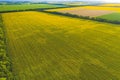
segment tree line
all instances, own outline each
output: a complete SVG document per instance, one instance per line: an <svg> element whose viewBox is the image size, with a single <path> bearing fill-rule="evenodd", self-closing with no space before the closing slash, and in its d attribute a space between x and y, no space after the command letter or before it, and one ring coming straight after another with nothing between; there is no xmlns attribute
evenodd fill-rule
<svg viewBox="0 0 120 80"><path fill-rule="evenodd" d="M6 80L13 80L12 69L12 64L10 59L7 53L7 50L6 39L4 30L3 23L1 15L0 16L0 80L2 78Z"/></svg>
<svg viewBox="0 0 120 80"><path fill-rule="evenodd" d="M83 19L92 20L100 22L103 22L115 24L120 24L120 21L114 20L102 19L103 18L93 17L85 16L81 16L73 14L67 13L55 12L45 11L43 10L42 12L50 13L59 15L68 16L70 17Z"/></svg>
<svg viewBox="0 0 120 80"><path fill-rule="evenodd" d="M31 11L44 11L49 9L53 9L66 8L70 8L68 7L54 7L52 8L41 8L29 9L25 9L21 10L23 9L19 10L12 10L4 11L0 11L0 13L7 13L14 12L18 12Z"/></svg>

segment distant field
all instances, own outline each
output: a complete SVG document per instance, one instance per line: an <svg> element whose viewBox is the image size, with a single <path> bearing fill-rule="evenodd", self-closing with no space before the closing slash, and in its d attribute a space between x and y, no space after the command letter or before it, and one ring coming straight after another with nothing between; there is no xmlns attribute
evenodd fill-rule
<svg viewBox="0 0 120 80"><path fill-rule="evenodd" d="M0 5L0 12L3 11L7 11L20 10L33 9L35 9L38 8L36 9L41 8L50 8L61 7L65 7L60 5L44 4L22 4L20 5Z"/></svg>
<svg viewBox="0 0 120 80"><path fill-rule="evenodd" d="M120 12L120 8L112 7L106 7L94 6L85 6L86 9L97 10L102 10L113 11Z"/></svg>
<svg viewBox="0 0 120 80"><path fill-rule="evenodd" d="M77 15L82 16L96 17L99 16L112 13L115 11L111 11L101 10L96 10L82 9L75 9L73 10L64 10L58 11L56 12L64 13L68 13Z"/></svg>
<svg viewBox="0 0 120 80"><path fill-rule="evenodd" d="M104 23L94 22L96 21L85 20L72 18L63 16L59 16L40 12L17 12L15 13L8 13L2 14L7 33L8 41L8 48L9 56L11 57L13 65L13 71L17 80L120 80L120 29L120 25L116 25Z"/></svg>
<svg viewBox="0 0 120 80"><path fill-rule="evenodd" d="M109 7L105 7L93 6L86 6L82 7L79 7L67 8L53 9L48 10L46 11L55 12L68 13L77 15L81 16L79 15L83 16L86 16L95 17L104 15L113 13L118 12L120 12L120 8Z"/></svg>
<svg viewBox="0 0 120 80"><path fill-rule="evenodd" d="M120 8L111 7L107 7L95 6L86 6L82 7L76 7L66 8L56 9L52 9L48 11L58 11L71 10L83 9L96 10L100 10L113 11L120 12Z"/></svg>
<svg viewBox="0 0 120 80"><path fill-rule="evenodd" d="M76 2L72 1L74 2L66 2L60 3L68 6L75 6L73 7L78 6L92 5L98 5L96 3L84 2L80 1L79 3L78 1Z"/></svg>
<svg viewBox="0 0 120 80"><path fill-rule="evenodd" d="M62 3L65 5L70 6L76 6L87 5L87 3L83 2L70 2L66 3Z"/></svg>
<svg viewBox="0 0 120 80"><path fill-rule="evenodd" d="M54 12L67 13L72 14L80 16L87 16L92 17L96 17L108 20L115 21L115 20L120 21L120 16L119 18L120 14L120 8L112 7L108 7L94 6L86 6L82 7L78 7L66 8L58 9L54 9L46 10L50 12Z"/></svg>
<svg viewBox="0 0 120 80"><path fill-rule="evenodd" d="M99 6L103 6L108 7L106 6L111 7L120 7L120 6L119 2L117 5L117 3L115 4L104 4Z"/></svg>
<svg viewBox="0 0 120 80"><path fill-rule="evenodd" d="M113 13L111 14L104 15L102 16L97 16L100 18L109 20L114 21L120 21L120 13Z"/></svg>

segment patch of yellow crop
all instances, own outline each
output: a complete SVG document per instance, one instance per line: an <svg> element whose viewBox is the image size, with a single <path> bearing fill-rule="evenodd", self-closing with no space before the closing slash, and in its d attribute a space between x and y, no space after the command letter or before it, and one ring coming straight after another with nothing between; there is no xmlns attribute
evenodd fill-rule
<svg viewBox="0 0 120 80"><path fill-rule="evenodd" d="M116 6L120 6L120 4L104 4L99 6L113 6L111 7L115 6L118 7Z"/></svg>
<svg viewBox="0 0 120 80"><path fill-rule="evenodd" d="M25 26L31 27L31 30L34 29L32 30L36 31L36 29L36 27L34 27L31 26L38 26L37 30L38 29L42 27L50 28L54 26L55 30L54 29L52 30L48 29L47 32L45 29L44 32L53 33L59 32L61 29L68 30L68 26L70 30L73 30L74 28L83 29L95 27L97 27L93 24L96 23L88 20L83 21L85 20L83 20L77 19L65 17L63 16L58 16L50 14L48 14L40 12L34 12L30 11L32 12L21 12L11 13L7 13L3 14L3 18L6 20L4 22L7 27L10 27L8 28L12 31L16 32L16 31L20 30L18 31L22 31L23 29L23 28L27 30L29 28L25 27L21 28L21 25L22 27L24 23L24 27ZM24 38L28 36L31 36L37 33L38 32L40 32L38 31L36 32L32 32L30 31L29 33L29 30L27 34L23 33L25 32L19 33L16 34L20 36L16 36L19 37L24 37ZM15 30L11 30L12 29L13 29L12 26L14 26L14 29ZM94 25L90 27L88 25ZM40 27L39 26L40 24L42 26ZM13 20L12 22L11 24L11 20ZM23 16L26 15L28 16ZM72 22L72 26L71 24ZM86 24L87 23L89 24ZM18 26L15 26L16 25Z"/></svg>
<svg viewBox="0 0 120 80"><path fill-rule="evenodd" d="M105 7L93 6L85 6L84 8L88 9L97 10L104 10L115 11L120 12L120 8L110 7Z"/></svg>
<svg viewBox="0 0 120 80"><path fill-rule="evenodd" d="M115 11L120 12L120 8L111 7L107 7L95 6L85 6L83 7L79 7L67 8L56 9L46 10L49 11L57 11L70 10L82 9L95 10L104 10Z"/></svg>
<svg viewBox="0 0 120 80"><path fill-rule="evenodd" d="M34 12L31 11L27 12L21 12L11 13L7 13L3 14L3 15L5 26L7 26L11 32L16 33L14 37L14 39L24 38L31 37L35 35L36 35L41 32L39 29L43 28L43 30L45 33L52 34L60 33L61 31L61 30L65 32L65 34L77 34L78 32L82 32L86 29L89 29L102 26L108 26L108 24L100 24L97 22L88 20L78 19L63 16L59 16L51 14L44 13L40 12ZM22 32L22 30L26 30L26 32ZM44 42L46 41L42 39L42 42ZM23 16L26 15L28 16ZM12 19L12 23L11 21ZM22 25L23 27L21 27ZM24 26L23 25L24 23Z"/></svg>
<svg viewBox="0 0 120 80"><path fill-rule="evenodd" d="M42 44L46 44L46 39L42 37L41 36L38 40L39 43Z"/></svg>
<svg viewBox="0 0 120 80"><path fill-rule="evenodd" d="M82 7L73 7L69 8L65 8L55 9L45 10L48 11L61 11L68 10L81 9L85 9Z"/></svg>
<svg viewBox="0 0 120 80"><path fill-rule="evenodd" d="M9 42L8 44L9 52L12 58L15 73L17 73L18 78L24 80L57 80L55 79L62 80L69 80L73 79L82 80L94 80L98 79L101 80L105 80L120 79L119 74L120 76L120 71L118 65L120 64L116 62L118 62L120 57L119 52L120 46L118 45L120 42L120 25L109 24L107 23L102 23L94 21L81 19L74 18L63 16L56 15L40 12L26 11L28 12L20 12L8 13L2 14L3 19L6 29ZM81 78L80 74L81 75L85 75L85 76L82 77L86 77L88 78ZM112 79L111 75L115 75L117 77L113 78ZM114 31L115 33L111 34L110 33L109 35L110 31ZM116 64L113 66L114 62ZM91 74L86 74L86 73L90 73ZM99 54L98 56L97 58L97 54ZM117 54L112 54L115 53ZM95 77L94 75L95 72ZM90 78L93 77L95 78Z"/></svg>

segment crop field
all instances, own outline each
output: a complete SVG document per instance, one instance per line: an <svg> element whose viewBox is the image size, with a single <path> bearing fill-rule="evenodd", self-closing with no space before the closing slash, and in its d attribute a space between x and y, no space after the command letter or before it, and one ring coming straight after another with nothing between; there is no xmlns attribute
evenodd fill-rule
<svg viewBox="0 0 120 80"><path fill-rule="evenodd" d="M77 7L65 8L53 9L45 10L49 12L53 12L66 13L64 14L68 13L72 15L82 16L86 17L84 16L89 16L91 19L92 17L104 19L108 21L110 20L111 21L120 21L119 14L120 16L120 8L118 7L119 8L113 7L108 7L94 6L85 6L81 7Z"/></svg>
<svg viewBox="0 0 120 80"><path fill-rule="evenodd" d="M62 4L69 6L76 6L87 5L87 3L83 2L66 2L65 4L65 2Z"/></svg>
<svg viewBox="0 0 120 80"><path fill-rule="evenodd" d="M106 7L94 6L85 6L86 9L95 10L102 10L113 11L120 12L120 8L112 7Z"/></svg>
<svg viewBox="0 0 120 80"><path fill-rule="evenodd" d="M120 29L120 25L115 25L106 23L102 23L93 21L74 18L62 16L39 12L34 12L31 11L27 12L22 12L6 13L2 14L3 19L6 30L8 45L9 56L11 57L13 65L13 72L15 76L16 80L120 80Z"/></svg>
<svg viewBox="0 0 120 80"><path fill-rule="evenodd" d="M62 2L61 4L68 6L74 7L72 6L76 7L75 6L77 7L78 6L83 6L94 5L98 5L96 3L84 2L80 1L82 2L74 1L76 2L72 1L74 2L70 1L72 2Z"/></svg>
<svg viewBox="0 0 120 80"><path fill-rule="evenodd" d="M85 6L83 7L77 7L65 8L55 9L47 10L50 11L58 11L71 10L83 9L96 10L100 10L113 11L120 12L120 8L111 7L107 7L97 6Z"/></svg>
<svg viewBox="0 0 120 80"><path fill-rule="evenodd" d="M113 13L111 14L104 15L102 16L97 16L100 18L109 20L116 21L120 21L120 13Z"/></svg>
<svg viewBox="0 0 120 80"><path fill-rule="evenodd" d="M60 5L44 4L22 4L20 5L0 5L0 12L3 11L8 11L19 10L23 10L32 9L45 8L52 8L61 7L65 7Z"/></svg>
<svg viewBox="0 0 120 80"><path fill-rule="evenodd" d="M120 8L108 7L92 6L83 6L85 7L80 7L66 8L54 9L46 10L50 12L54 12L67 13L72 14L80 16L84 16L95 17L101 16L114 13L119 12L120 12Z"/></svg>
<svg viewBox="0 0 120 80"><path fill-rule="evenodd" d="M120 3L116 4L118 3L114 4L103 4L99 6L110 7L120 7Z"/></svg>
<svg viewBox="0 0 120 80"><path fill-rule="evenodd" d="M77 9L73 10L64 10L58 11L56 12L64 13L68 13L76 15L83 16L95 17L107 14L114 13L114 11L110 11L102 10L96 10L82 9Z"/></svg>

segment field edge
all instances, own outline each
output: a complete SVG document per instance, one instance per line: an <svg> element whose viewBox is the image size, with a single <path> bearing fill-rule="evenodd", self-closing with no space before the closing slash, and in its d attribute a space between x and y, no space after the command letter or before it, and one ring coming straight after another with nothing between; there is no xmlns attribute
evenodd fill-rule
<svg viewBox="0 0 120 80"><path fill-rule="evenodd" d="M0 47L1 45L0 50L0 64L1 62L0 67L2 70L0 70L0 75L1 73L0 77L0 80L13 80L14 79L12 71L12 63L10 58L8 54L7 42L6 29L5 29L2 17L2 14L0 14L0 39L1 37L0 42Z"/></svg>

